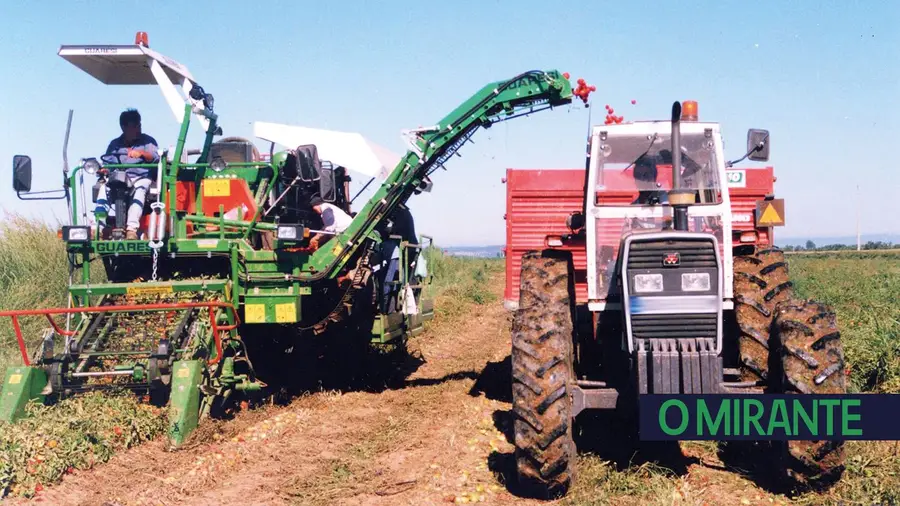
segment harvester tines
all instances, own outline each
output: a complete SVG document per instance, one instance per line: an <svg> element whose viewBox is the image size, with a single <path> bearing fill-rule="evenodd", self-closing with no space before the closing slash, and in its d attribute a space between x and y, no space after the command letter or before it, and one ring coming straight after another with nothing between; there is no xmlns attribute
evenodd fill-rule
<svg viewBox="0 0 900 506"><path fill-rule="evenodd" d="M364 287L368 279L370 269L369 260L373 249L369 246L360 257L354 270L353 278L344 292L341 298L332 310L323 318L315 324L305 327L300 327L300 330L313 330L314 334L318 335L325 331L330 322L335 323L342 321L345 313L349 315L349 308L353 306L353 302L356 291Z"/></svg>

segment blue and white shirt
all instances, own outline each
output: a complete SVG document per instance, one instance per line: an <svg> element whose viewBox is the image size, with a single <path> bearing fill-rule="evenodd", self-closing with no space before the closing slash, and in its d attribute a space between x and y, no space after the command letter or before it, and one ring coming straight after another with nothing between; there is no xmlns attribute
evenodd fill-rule
<svg viewBox="0 0 900 506"><path fill-rule="evenodd" d="M112 140L107 148L106 155L116 155L118 159L118 163L125 164L132 164L155 163L159 161L158 144L154 138L146 134L142 133L129 146L124 139L124 134ZM143 150L153 155L153 160L149 162L141 158L132 158L127 155L129 149L134 149ZM148 177L152 174L151 169L143 168L130 168L125 171L129 176L138 177Z"/></svg>

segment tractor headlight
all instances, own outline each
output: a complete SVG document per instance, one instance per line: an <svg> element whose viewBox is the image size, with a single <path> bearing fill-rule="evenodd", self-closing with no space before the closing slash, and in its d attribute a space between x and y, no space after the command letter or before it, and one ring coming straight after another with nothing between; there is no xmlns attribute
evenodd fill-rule
<svg viewBox="0 0 900 506"><path fill-rule="evenodd" d="M90 228L85 226L64 226L62 230L63 238L64 241L74 243L88 242L90 238Z"/></svg>
<svg viewBox="0 0 900 506"><path fill-rule="evenodd" d="M277 233L276 235L278 240L293 241L297 241L304 237L304 227L300 225L279 225L277 229Z"/></svg>
<svg viewBox="0 0 900 506"><path fill-rule="evenodd" d="M634 276L634 292L659 292L663 291L663 278L662 274L638 274Z"/></svg>
<svg viewBox="0 0 900 506"><path fill-rule="evenodd" d="M84 159L83 162L82 167L84 171L93 176L100 168L100 163L94 158Z"/></svg>
<svg viewBox="0 0 900 506"><path fill-rule="evenodd" d="M696 291L710 291L710 277L709 273L681 273L681 287L682 291L687 291L691 292Z"/></svg>
<svg viewBox="0 0 900 506"><path fill-rule="evenodd" d="M220 172L226 168L226 163L223 158L217 156L211 161L210 166L211 169L216 172Z"/></svg>

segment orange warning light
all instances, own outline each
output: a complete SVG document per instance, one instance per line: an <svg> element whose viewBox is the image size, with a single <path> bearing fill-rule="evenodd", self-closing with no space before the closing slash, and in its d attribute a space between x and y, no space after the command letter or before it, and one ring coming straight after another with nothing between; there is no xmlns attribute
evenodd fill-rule
<svg viewBox="0 0 900 506"><path fill-rule="evenodd" d="M682 107L682 114L681 121L698 121L698 103L692 100L688 100L683 102Z"/></svg>
<svg viewBox="0 0 900 506"><path fill-rule="evenodd" d="M149 48L148 35L146 32L140 31L136 32L135 39L135 45L141 45Z"/></svg>

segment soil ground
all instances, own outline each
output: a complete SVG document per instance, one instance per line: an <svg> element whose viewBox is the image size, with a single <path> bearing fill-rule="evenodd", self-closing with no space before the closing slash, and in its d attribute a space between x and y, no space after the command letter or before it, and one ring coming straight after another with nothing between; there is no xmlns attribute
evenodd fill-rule
<svg viewBox="0 0 900 506"><path fill-rule="evenodd" d="M306 395L285 406L246 411L228 422L206 423L198 443L174 452L166 451L162 442L149 443L120 454L92 470L66 476L62 483L45 489L32 501L56 505L206 505L210 504L273 505L291 504L330 505L432 505L454 503L512 504L549 504L518 496L511 474L513 470L510 407L509 318L499 299L494 302L473 306L463 318L436 319L425 333L411 340L412 371L400 384L379 392L335 391ZM584 504L777 504L785 499L762 490L756 483L722 467L714 445L683 443L681 448L653 450L661 464L675 470L675 476L664 476L643 466L630 450L597 448L601 457L581 456L579 464L579 482L565 502ZM503 274L491 276L487 285L496 295L503 294ZM635 471L621 472L614 468L630 462Z"/></svg>

